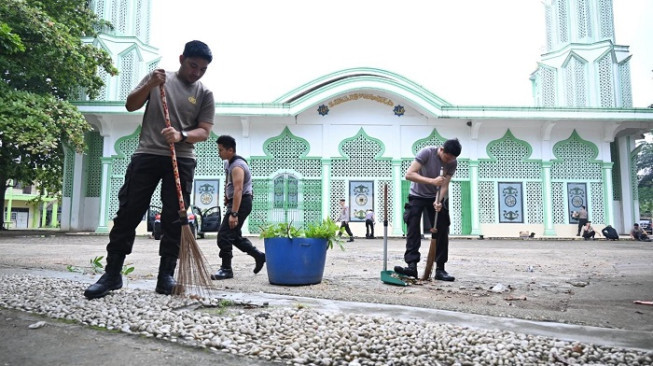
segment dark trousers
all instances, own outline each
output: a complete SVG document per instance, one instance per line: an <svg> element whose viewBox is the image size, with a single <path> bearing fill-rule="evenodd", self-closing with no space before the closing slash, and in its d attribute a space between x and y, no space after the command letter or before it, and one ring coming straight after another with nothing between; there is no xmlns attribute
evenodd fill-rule
<svg viewBox="0 0 653 366"><path fill-rule="evenodd" d="M346 232L350 237L351 238L353 238L353 234L349 226L349 223L345 221L342 221L341 224L341 228L344 228Z"/></svg>
<svg viewBox="0 0 653 366"><path fill-rule="evenodd" d="M595 235L595 231L585 231L582 236L583 236L584 239L587 239L594 238Z"/></svg>
<svg viewBox="0 0 653 366"><path fill-rule="evenodd" d="M370 219L366 219L366 237L374 237L374 222Z"/></svg>
<svg viewBox="0 0 653 366"><path fill-rule="evenodd" d="M405 208L404 215L404 220L407 224L406 247L404 258L407 264L420 262L420 251L422 234L421 229L422 214L426 212L431 228L434 224L435 212L433 205L435 198L427 199L414 197L410 196ZM437 240L436 253L436 263L442 265L448 261L448 241L450 220L448 210L445 205L438 215L437 229L437 233L431 233L431 238Z"/></svg>
<svg viewBox="0 0 653 366"><path fill-rule="evenodd" d="M238 223L232 230L229 225L229 218L232 211L232 200L228 200L226 213L218 230L217 244L220 250L219 253L219 257L224 259L229 260L233 257L233 246L250 255L256 252L257 250L250 240L242 236L242 227L246 219L252 211L252 195L244 195L241 200L240 206L238 210Z"/></svg>
<svg viewBox="0 0 653 366"><path fill-rule="evenodd" d="M581 233L582 228L588 221L588 219L586 218L584 219L578 219L578 228L577 235L578 237Z"/></svg>
<svg viewBox="0 0 653 366"><path fill-rule="evenodd" d="M135 235L135 230L142 220L149 207L151 198L157 186L161 180L161 199L162 203L161 220L162 235L159 247L159 256L178 258L181 233L181 224L179 212L179 203L173 168L170 156L162 156L147 154L133 154L125 175L125 181L118 194L119 206L109 238L106 252L127 255L132 252ZM185 207L188 208L196 163L194 159L186 158L177 158L177 162Z"/></svg>

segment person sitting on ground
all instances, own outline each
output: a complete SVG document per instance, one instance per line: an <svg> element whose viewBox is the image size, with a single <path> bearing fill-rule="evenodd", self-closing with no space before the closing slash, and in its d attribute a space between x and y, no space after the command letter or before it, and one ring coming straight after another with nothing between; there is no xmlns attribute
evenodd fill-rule
<svg viewBox="0 0 653 366"><path fill-rule="evenodd" d="M630 231L630 235L631 239L639 241L651 241L646 232L640 227L638 223L635 223L632 230Z"/></svg>
<svg viewBox="0 0 653 366"><path fill-rule="evenodd" d="M585 225L583 227L581 231L582 237L586 240L595 240L595 235L597 234L593 227L591 225L591 221L587 221Z"/></svg>
<svg viewBox="0 0 653 366"><path fill-rule="evenodd" d="M619 235L616 230L611 225L607 225L607 226L603 228L601 232L602 232L603 236L608 240L619 240Z"/></svg>

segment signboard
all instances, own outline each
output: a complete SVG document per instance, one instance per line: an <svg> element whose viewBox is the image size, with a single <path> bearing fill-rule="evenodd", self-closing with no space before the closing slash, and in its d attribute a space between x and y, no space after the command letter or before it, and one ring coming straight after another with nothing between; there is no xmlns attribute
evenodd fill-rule
<svg viewBox="0 0 653 366"><path fill-rule="evenodd" d="M350 206L350 222L364 222L367 209L374 209L374 181L350 181L349 193L350 201L349 208Z"/></svg>
<svg viewBox="0 0 653 366"><path fill-rule="evenodd" d="M202 210L210 208L214 206L219 206L219 180L195 180L194 205Z"/></svg>
<svg viewBox="0 0 653 366"><path fill-rule="evenodd" d="M523 204L523 197L522 182L498 182L499 222L502 223L524 223Z"/></svg>

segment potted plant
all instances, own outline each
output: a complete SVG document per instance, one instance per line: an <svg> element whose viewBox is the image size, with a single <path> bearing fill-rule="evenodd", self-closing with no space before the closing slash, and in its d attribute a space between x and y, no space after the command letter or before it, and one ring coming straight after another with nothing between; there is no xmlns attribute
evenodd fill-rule
<svg viewBox="0 0 653 366"><path fill-rule="evenodd" d="M332 219L328 218L317 224L309 224L305 230L294 227L291 223L280 223L264 226L260 236L264 239L266 258L266 266L270 283L278 285L304 285L321 283L326 260L326 251L336 243L344 250L344 244L340 227Z"/></svg>

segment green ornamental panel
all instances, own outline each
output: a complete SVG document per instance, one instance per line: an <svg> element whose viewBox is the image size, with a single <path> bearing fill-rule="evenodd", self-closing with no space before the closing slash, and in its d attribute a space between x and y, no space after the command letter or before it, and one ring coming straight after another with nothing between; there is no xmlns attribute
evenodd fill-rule
<svg viewBox="0 0 653 366"><path fill-rule="evenodd" d="M287 126L279 136L268 139L264 144L265 156L251 156L250 166L252 173L254 196L253 210L249 220L249 229L251 233L260 233L262 225L282 222L292 222L294 226L304 227L309 223L321 221L322 217L321 207L322 193L322 167L321 158L306 156L310 148L309 142L292 134Z"/></svg>
<svg viewBox="0 0 653 366"><path fill-rule="evenodd" d="M64 151L65 155L64 162L64 173L63 188L62 197L72 197L74 175L75 151L67 146L64 146Z"/></svg>
<svg viewBox="0 0 653 366"><path fill-rule="evenodd" d="M86 193L86 197L100 197L101 192L102 172L102 166L103 146L104 138L96 131L92 131L85 134L85 140L87 144L86 156L87 162Z"/></svg>
<svg viewBox="0 0 653 366"><path fill-rule="evenodd" d="M590 141L583 140L575 129L568 139L556 143L553 147L553 153L556 159L552 160L551 175L552 182L553 206L553 216L555 224L565 224L569 222L568 215L569 208L566 201L567 193L567 183L588 182L587 204L590 220L598 224L605 224L605 211L603 173L602 166L603 162L596 159L598 155L598 147Z"/></svg>
<svg viewBox="0 0 653 366"><path fill-rule="evenodd" d="M620 166L618 151L618 143L615 141L610 143L611 160L613 163L612 171L613 193L613 200L617 201L621 201L622 197L621 183Z"/></svg>

